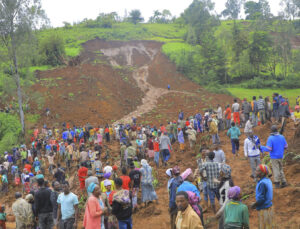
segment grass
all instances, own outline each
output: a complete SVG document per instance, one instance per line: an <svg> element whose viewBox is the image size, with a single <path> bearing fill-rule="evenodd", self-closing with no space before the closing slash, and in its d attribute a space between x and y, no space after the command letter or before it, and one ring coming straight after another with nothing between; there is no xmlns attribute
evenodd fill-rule
<svg viewBox="0 0 300 229"><path fill-rule="evenodd" d="M52 66L48 65L44 65L40 66L32 66L28 68L30 70L28 71L32 73L36 71L38 71L36 70L43 71L48 70L54 68Z"/></svg>
<svg viewBox="0 0 300 229"><path fill-rule="evenodd" d="M186 27L181 27L176 24L150 24L144 23L135 25L130 23L124 23L117 23L112 26L112 28L89 28L82 25L75 25L68 29L62 27L60 28L55 28L44 30L39 31L37 35L39 39L49 36L55 33L64 39L66 55L70 57L73 57L78 55L82 49L81 43L82 44L97 37L104 40L119 40L123 41L136 40L153 40L162 42L166 42L183 41L183 37L186 32Z"/></svg>
<svg viewBox="0 0 300 229"><path fill-rule="evenodd" d="M268 96L271 98L273 93L276 92L283 96L288 98L291 106L294 106L296 102L296 98L300 95L300 89L281 89L277 90L273 89L253 89L235 88L227 88L228 91L234 96L235 96L240 99L247 98L248 100L252 100L252 97L255 96L257 97L261 95L261 96L265 97Z"/></svg>

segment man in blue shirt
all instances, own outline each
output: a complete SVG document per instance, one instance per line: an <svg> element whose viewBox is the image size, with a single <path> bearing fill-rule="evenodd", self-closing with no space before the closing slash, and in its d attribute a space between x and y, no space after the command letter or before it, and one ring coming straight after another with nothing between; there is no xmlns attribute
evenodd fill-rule
<svg viewBox="0 0 300 229"><path fill-rule="evenodd" d="M271 126L271 134L268 139L267 141L267 145L261 147L262 151L270 153L270 157L274 176L274 180L275 188L283 188L287 186L287 185L283 169L283 158L285 149L287 149L288 145L284 136L279 134L276 125Z"/></svg>
<svg viewBox="0 0 300 229"><path fill-rule="evenodd" d="M259 180L256 186L256 202L251 206L252 208L257 210L258 212L259 224L259 228L274 228L274 221L273 216L274 218L273 206L272 202L273 198L273 191L272 182L269 178L268 179L270 170L269 170L268 166L261 164L256 168L256 176Z"/></svg>

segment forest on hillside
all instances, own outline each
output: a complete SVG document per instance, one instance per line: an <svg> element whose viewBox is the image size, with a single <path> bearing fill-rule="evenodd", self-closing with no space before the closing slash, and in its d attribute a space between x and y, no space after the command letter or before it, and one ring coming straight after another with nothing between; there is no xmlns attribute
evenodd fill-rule
<svg viewBox="0 0 300 229"><path fill-rule="evenodd" d="M215 91L227 93L225 87L232 85L241 88L277 88L285 89L300 88L300 22L299 18L300 6L300 0L281 0L282 11L276 16L271 14L269 2L265 0L254 1L236 0L227 0L225 10L220 14L215 13L215 4L210 0L194 0L187 9L182 9L183 13L178 17L173 16L168 9L161 11L155 10L149 20L145 21L140 9L132 10L127 15L121 16L114 12L108 13L100 13L96 19L87 19L74 23L64 22L64 26L59 28L52 28L47 17L47 13L42 8L40 0L0 0L0 107L2 111L15 110L8 117L0 112L0 152L17 143L20 136L25 135L25 121L35 122L40 118L38 114L27 113L28 107L31 101L35 101L40 112L44 109L44 98L37 92L28 90L32 85L39 81L36 76L35 71L53 69L68 65L68 62L80 54L84 42L97 38L105 40L153 40L164 43L161 51L171 59L177 66L177 70L196 82Z"/></svg>

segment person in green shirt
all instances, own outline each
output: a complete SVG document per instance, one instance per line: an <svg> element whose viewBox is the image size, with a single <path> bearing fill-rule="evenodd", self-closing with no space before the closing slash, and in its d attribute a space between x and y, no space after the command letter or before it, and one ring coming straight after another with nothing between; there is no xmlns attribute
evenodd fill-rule
<svg viewBox="0 0 300 229"><path fill-rule="evenodd" d="M249 218L248 207L244 204L242 204L240 200L241 198L241 191L240 187L236 186L229 188L228 194L228 198L230 199L227 203L225 207L224 214L224 229L248 229L249 227Z"/></svg>
<svg viewBox="0 0 300 229"><path fill-rule="evenodd" d="M26 163L27 159L27 152L23 149L22 148L21 155L22 161L22 165L24 165Z"/></svg>

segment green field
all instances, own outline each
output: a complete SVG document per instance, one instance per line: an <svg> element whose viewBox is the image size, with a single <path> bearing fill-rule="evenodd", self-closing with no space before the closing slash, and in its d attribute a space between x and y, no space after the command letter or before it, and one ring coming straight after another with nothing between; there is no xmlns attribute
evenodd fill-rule
<svg viewBox="0 0 300 229"><path fill-rule="evenodd" d="M284 97L290 98L289 99L289 101L292 106L294 106L296 102L296 98L300 95L300 89L281 89L277 90L273 89L254 89L234 88L227 88L227 89L232 95L237 97L240 99L247 98L248 100L252 100L252 97L255 96L260 96L260 95L264 97L268 96L271 97L274 92L278 93Z"/></svg>

